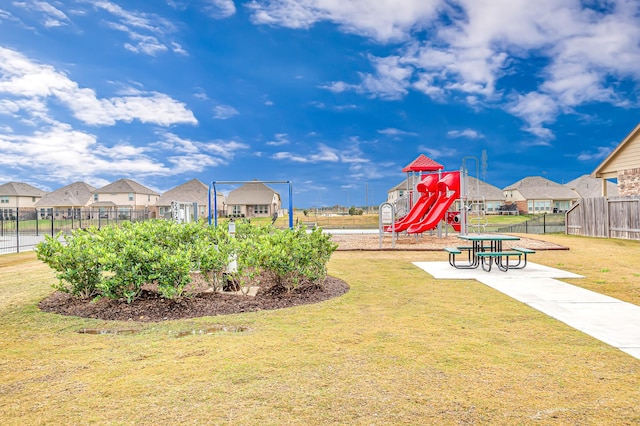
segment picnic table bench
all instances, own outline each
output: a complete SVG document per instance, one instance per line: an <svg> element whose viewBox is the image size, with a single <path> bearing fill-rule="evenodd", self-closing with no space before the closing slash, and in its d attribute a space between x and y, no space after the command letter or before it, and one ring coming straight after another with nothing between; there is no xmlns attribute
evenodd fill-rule
<svg viewBox="0 0 640 426"><path fill-rule="evenodd" d="M471 246L446 247L442 249L448 253L448 260L450 265L458 269L474 269L481 266L483 270L490 272L494 264L501 270L506 272L509 269L521 269L527 266L527 256L536 252L531 249L520 247L513 247L507 250L503 250L502 245L503 241L518 241L519 237L507 235L491 234L472 234L470 235L459 236L459 238L472 242ZM467 251L467 262L462 262L456 259L456 255L461 255L463 251ZM517 258L517 262L512 260Z"/></svg>

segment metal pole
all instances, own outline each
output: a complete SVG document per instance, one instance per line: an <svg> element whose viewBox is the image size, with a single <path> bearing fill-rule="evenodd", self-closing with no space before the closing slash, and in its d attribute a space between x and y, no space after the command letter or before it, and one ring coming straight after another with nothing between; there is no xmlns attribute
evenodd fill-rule
<svg viewBox="0 0 640 426"><path fill-rule="evenodd" d="M289 188L289 225L290 229L293 229L293 211L292 192L292 182L288 180Z"/></svg>
<svg viewBox="0 0 640 426"><path fill-rule="evenodd" d="M212 182L214 194L214 209L213 213L214 219L214 226L217 227L218 222L218 218L217 199L217 191L215 186L215 182Z"/></svg>

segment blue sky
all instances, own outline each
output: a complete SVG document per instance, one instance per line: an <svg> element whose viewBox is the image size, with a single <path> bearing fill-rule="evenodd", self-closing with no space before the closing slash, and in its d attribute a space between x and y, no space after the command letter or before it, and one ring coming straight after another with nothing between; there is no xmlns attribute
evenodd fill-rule
<svg viewBox="0 0 640 426"><path fill-rule="evenodd" d="M23 181L49 191L79 180L99 187L121 178L131 178L161 193L195 177L204 182L250 180L293 181L295 207L378 204L386 199L386 191L406 177L400 170L422 153L439 162L448 170L459 170L464 157L480 158L486 150L486 167L478 160L481 179L502 188L526 176L544 176L561 184L592 171L640 121L640 2L633 0L206 0L197 1L9 0L0 4L0 182ZM467 161L475 175L476 161ZM284 196L288 188L274 185Z"/></svg>

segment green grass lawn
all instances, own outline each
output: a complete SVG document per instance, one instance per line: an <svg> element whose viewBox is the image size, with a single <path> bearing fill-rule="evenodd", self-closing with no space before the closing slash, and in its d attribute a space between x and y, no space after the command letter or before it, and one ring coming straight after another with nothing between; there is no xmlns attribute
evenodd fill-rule
<svg viewBox="0 0 640 426"><path fill-rule="evenodd" d="M30 253L0 256L0 418L3 424L267 424L367 424L638 424L640 420L640 361L475 281L435 280L410 262L446 259L443 252L381 252L336 252L329 265L330 274L346 280L352 288L346 295L322 303L274 311L156 323L112 322L61 316L38 311L37 302L52 292L53 273ZM640 250L639 241L606 240L553 235L539 237L569 246L571 251L537 252L533 261L585 275L569 282L640 304L640 275L634 265ZM241 326L248 331L199 334L218 325ZM134 334L80 334L83 328L102 330L136 330Z"/></svg>

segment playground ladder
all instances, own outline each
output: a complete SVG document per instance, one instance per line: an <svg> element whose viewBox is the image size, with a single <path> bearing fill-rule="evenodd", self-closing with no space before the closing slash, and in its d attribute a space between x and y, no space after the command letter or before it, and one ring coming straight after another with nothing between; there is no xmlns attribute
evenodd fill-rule
<svg viewBox="0 0 640 426"><path fill-rule="evenodd" d="M471 231L477 233L482 233L486 231L486 227L488 223L488 217L487 219L485 208L486 208L485 199L482 195L468 199L468 206L469 210L467 216L467 224Z"/></svg>

